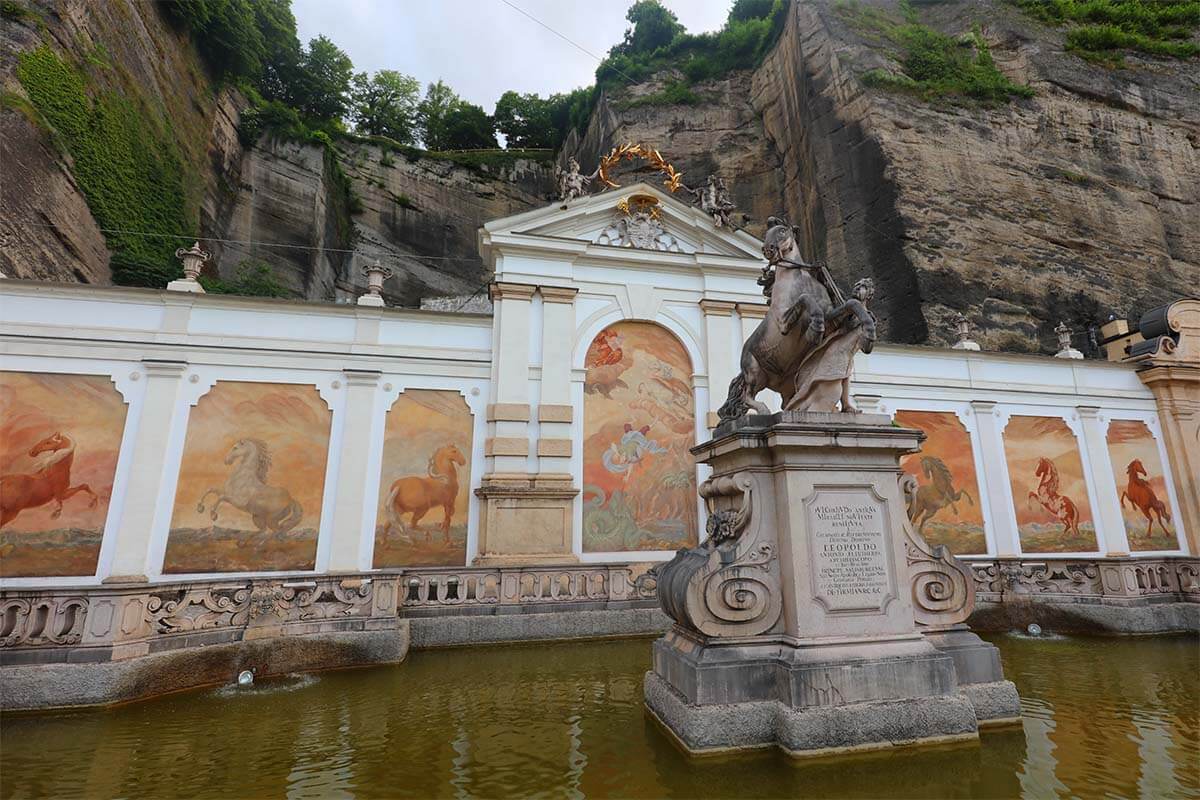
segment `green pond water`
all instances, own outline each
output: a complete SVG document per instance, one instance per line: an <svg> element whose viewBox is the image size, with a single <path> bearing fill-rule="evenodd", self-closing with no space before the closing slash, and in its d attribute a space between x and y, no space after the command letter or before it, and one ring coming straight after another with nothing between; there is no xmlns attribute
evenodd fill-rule
<svg viewBox="0 0 1200 800"><path fill-rule="evenodd" d="M650 640L533 645L413 653L406 664L261 681L253 687L200 690L107 710L5 716L0 722L0 797L21 797L555 797L866 797L1099 797L1200 798L1200 641L1194 637L1033 639L1007 635L993 638L1023 698L1023 726L983 734L979 743L819 760L792 759L773 751L695 760L682 754L642 709L642 676L649 664Z"/></svg>

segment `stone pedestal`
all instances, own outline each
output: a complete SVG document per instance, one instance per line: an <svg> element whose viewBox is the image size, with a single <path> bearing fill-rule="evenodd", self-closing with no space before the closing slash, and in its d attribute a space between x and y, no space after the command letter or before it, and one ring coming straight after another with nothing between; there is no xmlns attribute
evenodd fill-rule
<svg viewBox="0 0 1200 800"><path fill-rule="evenodd" d="M472 562L478 566L494 566L579 563L572 547L572 517L573 499L578 492L574 487L570 475L537 476L520 474L505 475L493 474L484 477L476 494L482 501L479 536L479 556Z"/></svg>
<svg viewBox="0 0 1200 800"><path fill-rule="evenodd" d="M976 738L981 719L1010 722L1020 715L1014 686L1003 680L997 651L961 625L974 605L973 583L969 571L942 547L931 548L908 525L898 457L919 448L921 432L892 426L886 415L787 413L745 417L719 427L713 439L692 450L699 461L711 465L714 475L699 488L709 507L708 539L657 570L659 601L677 625L654 645L654 665L645 682L646 705L688 750L700 752L775 745L798 755Z"/></svg>

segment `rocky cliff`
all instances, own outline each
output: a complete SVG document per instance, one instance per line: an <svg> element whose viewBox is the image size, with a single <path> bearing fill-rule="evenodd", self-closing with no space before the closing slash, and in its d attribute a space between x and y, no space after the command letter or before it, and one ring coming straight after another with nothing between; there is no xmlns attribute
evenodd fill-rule
<svg viewBox="0 0 1200 800"><path fill-rule="evenodd" d="M645 141L661 148L694 185L713 169L727 178L752 231L759 232L767 214L781 211L804 230L809 254L826 259L842 282L872 275L877 285L876 307L890 341L947 343L951 335L949 320L959 310L973 320L979 340L989 349L1054 351L1052 328L1062 319L1079 331L1105 314L1141 311L1180 295L1194 294L1200 281L1200 68L1192 61L1150 61L1129 57L1129 69L1107 69L1064 51L1061 31L1037 23L1002 0L953 0L918 5L922 24L956 37L978 26L1001 72L1036 93L998 107L926 102L913 94L865 88L861 77L872 68L897 68L872 31L856 24L858 3L808 0L794 4L785 32L760 69L694 88L704 101L696 106L639 105L635 99L657 88L650 83L607 98L596 109L585 137L569 144L586 168L618 140ZM862 2L896 16L895 2Z"/></svg>
<svg viewBox="0 0 1200 800"><path fill-rule="evenodd" d="M554 188L550 164L510 157L437 157L341 139L331 147L264 134L247 148L239 140L239 120L248 103L236 90L216 84L207 74L190 41L170 27L153 4L134 0L11 0L5 3L0 58L0 271L11 277L102 283L111 282L110 257L122 237L141 236L161 243L152 255L171 269L169 252L188 240L165 237L160 230L201 238L214 257L205 271L213 277L232 278L245 258L266 262L289 293L306 299L345 300L357 295L366 286L360 268L378 258L395 272L384 288L389 304L415 306L428 296L479 294L488 280L476 251L475 232L486 221L547 202ZM124 234L100 223L97 202L112 218L140 220L158 209L129 208L139 201L110 190L138 184L116 157L113 164L80 164L55 124L31 100L28 73L23 82L19 64L33 52L52 69L46 84L80 82L79 97L49 96L50 104L76 103L89 115L87 126L112 120L111 108L130 109L136 120L118 125L103 148L133 152L161 145L185 196L181 224L126 225L139 230Z"/></svg>
<svg viewBox="0 0 1200 800"><path fill-rule="evenodd" d="M1129 59L1122 70L1096 65L1064 50L1062 31L1035 21L1004 0L951 0L917 4L922 24L955 37L978 28L1001 72L1035 94L994 106L943 101L863 85L868 70L896 71L896 59L852 10L870 6L896 17L895 2L804 0L793 3L783 36L759 68L692 86L696 105L662 105L663 88L683 77L670 71L600 98L585 133L571 136L559 157L575 154L588 169L612 146L629 140L657 146L694 187L714 172L727 178L747 229L760 234L768 215L781 212L804 231L807 252L826 260L843 283L868 274L877 282L876 310L891 341L945 343L954 312L966 312L985 348L1052 351L1051 328L1062 319L1078 330L1111 312L1130 314L1195 290L1200 281L1200 77L1196 61ZM488 279L475 251L475 231L484 221L542 204L553 190L549 166L512 157L498 160L435 157L359 141L297 142L265 135L247 148L237 139L243 97L210 81L188 40L165 24L153 4L129 0L9 0L0 41L0 238L0 270L11 276L108 282L112 241L80 186L96 179L63 148L61 133L35 108L17 72L21 54L45 48L86 78L89 95L133 101L151 137L179 167L187 222L217 256L210 268L229 278L246 257L266 261L291 293L311 299L347 299L362 287L361 266L377 257L397 273L384 287L389 302L412 306L431 296L476 294Z"/></svg>

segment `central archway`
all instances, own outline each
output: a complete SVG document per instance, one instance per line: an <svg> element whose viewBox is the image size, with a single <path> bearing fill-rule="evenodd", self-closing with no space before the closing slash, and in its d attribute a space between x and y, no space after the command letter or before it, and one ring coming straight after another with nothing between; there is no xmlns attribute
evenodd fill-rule
<svg viewBox="0 0 1200 800"><path fill-rule="evenodd" d="M585 358L583 449L583 552L668 551L697 544L696 469L688 450L695 442L694 396L691 361L683 345L668 329L650 322L622 321L606 327L593 339Z"/></svg>

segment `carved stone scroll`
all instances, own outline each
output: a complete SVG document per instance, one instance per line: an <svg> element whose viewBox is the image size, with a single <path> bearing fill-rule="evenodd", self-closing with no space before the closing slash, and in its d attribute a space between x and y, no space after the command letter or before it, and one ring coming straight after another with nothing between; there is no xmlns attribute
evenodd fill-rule
<svg viewBox="0 0 1200 800"><path fill-rule="evenodd" d="M698 488L708 507L708 537L698 547L679 551L674 559L656 570L660 606L682 627L709 636L750 636L767 632L778 623L783 605L775 548L762 529L765 520L755 518L754 509L753 477L745 472L709 479Z"/></svg>
<svg viewBox="0 0 1200 800"><path fill-rule="evenodd" d="M970 567L956 558L944 545L930 546L904 517L906 560L908 564L915 618L918 624L930 626L946 626L965 622L975 607L975 576ZM904 475L900 480L902 492L908 499L916 490L916 480L910 475Z"/></svg>

